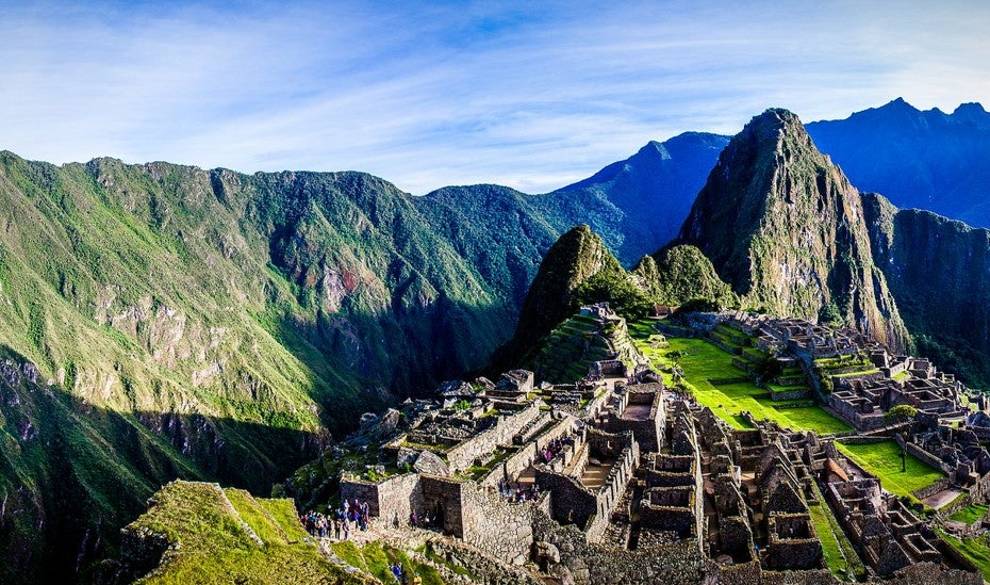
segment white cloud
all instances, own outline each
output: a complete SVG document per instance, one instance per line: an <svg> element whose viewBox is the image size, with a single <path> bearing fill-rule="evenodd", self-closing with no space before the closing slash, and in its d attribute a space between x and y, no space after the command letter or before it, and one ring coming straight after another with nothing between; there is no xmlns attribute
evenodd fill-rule
<svg viewBox="0 0 990 585"><path fill-rule="evenodd" d="M6 6L0 25L0 146L29 157L60 162L110 154L131 161L166 160L250 171L289 168L323 170L357 169L375 173L416 194L447 184L498 182L537 193L589 175L609 162L629 156L647 141L694 129L733 133L751 116L770 106L786 106L808 119L840 117L901 95L919 107L953 108L958 102L990 98L990 48L982 41L990 12L985 6L830 3L736 5L666 2L601 9L571 3L533 7L472 3L385 11L380 4L315 5L283 11L278 5L134 7L124 5L73 11L56 3L33 9Z"/></svg>

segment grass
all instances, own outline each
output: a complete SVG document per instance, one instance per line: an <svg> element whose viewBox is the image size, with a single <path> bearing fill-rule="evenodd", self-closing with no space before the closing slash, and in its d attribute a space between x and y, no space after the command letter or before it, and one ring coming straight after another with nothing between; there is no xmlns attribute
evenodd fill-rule
<svg viewBox="0 0 990 585"><path fill-rule="evenodd" d="M980 570L985 580L990 580L990 546L985 535L977 537L961 539L951 535L937 528L936 531L943 540L958 551L961 555L971 562Z"/></svg>
<svg viewBox="0 0 990 585"><path fill-rule="evenodd" d="M801 431L811 430L823 435L844 432L852 429L846 423L828 413L819 406L793 406L786 403L774 403L770 398L769 391L752 382L712 383L721 380L735 380L747 375L733 365L731 355L707 340L695 338L669 338L666 344L651 345L650 330L636 323L630 330L640 350L660 370L669 370L676 365L683 370L685 386L692 392L700 404L709 408L734 428L746 428L748 424L741 414L749 411L756 419L773 421L785 428ZM665 382L672 383L674 378L665 372Z"/></svg>
<svg viewBox="0 0 990 585"><path fill-rule="evenodd" d="M919 501L912 493L930 485L943 477L942 472L924 463L911 455L907 455L905 471L901 471L901 448L893 440L884 442L864 444L837 444L839 450L861 467L878 478L885 489L896 495L905 497L915 502Z"/></svg>
<svg viewBox="0 0 990 585"><path fill-rule="evenodd" d="M215 484L184 482L173 482L155 494L152 508L127 528L136 533L147 531L165 536L172 546L172 551L163 558L163 564L137 583L163 585L192 583L215 584L238 582L285 584L302 582L327 584L363 582L360 578L349 575L322 555L313 540L308 538L296 517L295 508L291 500L258 500L241 490L224 490Z"/></svg>
<svg viewBox="0 0 990 585"><path fill-rule="evenodd" d="M982 504L973 504L968 506L961 508L949 516L949 520L960 522L967 524L972 524L983 518L986 514L990 506Z"/></svg>
<svg viewBox="0 0 990 585"><path fill-rule="evenodd" d="M361 546L349 541L332 543L331 548L337 556L348 564L374 576L380 583L393 584L398 582L390 570L391 564L400 564L405 575L418 577L421 585L443 585L443 581L438 571L433 567L415 560L404 551L376 542L371 542Z"/></svg>
<svg viewBox="0 0 990 585"><path fill-rule="evenodd" d="M817 485L814 486L820 504L809 506L810 516L816 532L822 544L826 565L833 574L840 578L861 580L865 575L866 571L852 544L846 536L830 508L825 504Z"/></svg>

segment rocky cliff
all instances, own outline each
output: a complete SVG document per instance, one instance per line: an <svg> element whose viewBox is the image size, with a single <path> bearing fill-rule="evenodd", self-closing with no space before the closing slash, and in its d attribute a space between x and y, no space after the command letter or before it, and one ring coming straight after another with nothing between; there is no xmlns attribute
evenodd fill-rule
<svg viewBox="0 0 990 585"><path fill-rule="evenodd" d="M873 262L870 239L859 194L836 165L818 151L797 116L784 110L772 109L754 118L729 144L721 154L680 233L680 242L695 245L710 259L718 272L742 298L745 305L777 314L849 323L896 347L904 347L910 340L887 286L885 276Z"/></svg>
<svg viewBox="0 0 990 585"><path fill-rule="evenodd" d="M990 366L986 363L990 350L990 308L986 301L990 296L990 230L973 228L930 212L915 210L898 210L885 197L875 194L864 194L864 208L871 235L874 258L883 271L905 321L918 340L920 352L935 359L948 370L960 373L970 384L985 387L990 383Z"/></svg>

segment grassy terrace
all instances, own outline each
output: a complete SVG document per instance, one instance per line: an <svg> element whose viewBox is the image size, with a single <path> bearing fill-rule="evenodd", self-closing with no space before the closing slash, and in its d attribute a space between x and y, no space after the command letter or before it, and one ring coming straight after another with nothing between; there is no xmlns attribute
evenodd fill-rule
<svg viewBox="0 0 990 585"><path fill-rule="evenodd" d="M127 528L135 534L162 534L174 547L158 569L138 581L143 585L247 583L292 583L341 584L366 582L359 578L349 575L324 557L298 521L293 501L282 499L256 499L243 490L227 489L208 483L172 482L158 492L150 509Z"/></svg>
<svg viewBox="0 0 990 585"><path fill-rule="evenodd" d="M665 346L654 347L650 340L653 330L649 323L636 323L629 329L641 352L660 370L669 370L676 364L683 370L685 384L701 404L708 407L735 428L747 428L747 424L741 415L748 410L756 419L767 419L793 430L811 430L821 434L827 434L848 431L850 427L818 406L805 401L785 402L772 402L767 389L758 387L752 381L745 381L747 374L733 365L732 356L707 340L692 338L670 338ZM672 382L671 375L664 373L665 381Z"/></svg>
<svg viewBox="0 0 990 585"><path fill-rule="evenodd" d="M972 524L983 518L986 514L990 506L979 504L974 504L961 508L948 517L950 520L960 522L967 524Z"/></svg>
<svg viewBox="0 0 990 585"><path fill-rule="evenodd" d="M840 578L850 580L850 577L860 580L865 576L865 568L850 541L843 531L838 521L824 500L816 484L815 488L820 504L809 506L810 515L816 533L821 541L826 564L830 571Z"/></svg>
<svg viewBox="0 0 990 585"><path fill-rule="evenodd" d="M971 538L960 539L941 530L935 529L941 538L960 553L977 567L983 575L985 581L990 581L990 544L987 540L987 535Z"/></svg>
<svg viewBox="0 0 990 585"><path fill-rule="evenodd" d="M899 496L906 497L912 501L918 501L912 494L917 490L928 486L943 477L942 472L909 455L906 459L906 471L901 471L901 449L893 440L878 443L864 444L837 444L839 450L861 467L878 478L885 489Z"/></svg>

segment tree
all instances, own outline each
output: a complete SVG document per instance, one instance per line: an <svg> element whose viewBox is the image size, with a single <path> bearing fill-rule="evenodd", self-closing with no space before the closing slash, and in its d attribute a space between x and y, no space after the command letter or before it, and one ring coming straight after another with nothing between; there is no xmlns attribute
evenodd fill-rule
<svg viewBox="0 0 990 585"><path fill-rule="evenodd" d="M906 404L899 404L890 409L886 414L887 421L897 423L904 422L913 419L917 413L917 409L913 406Z"/></svg>

